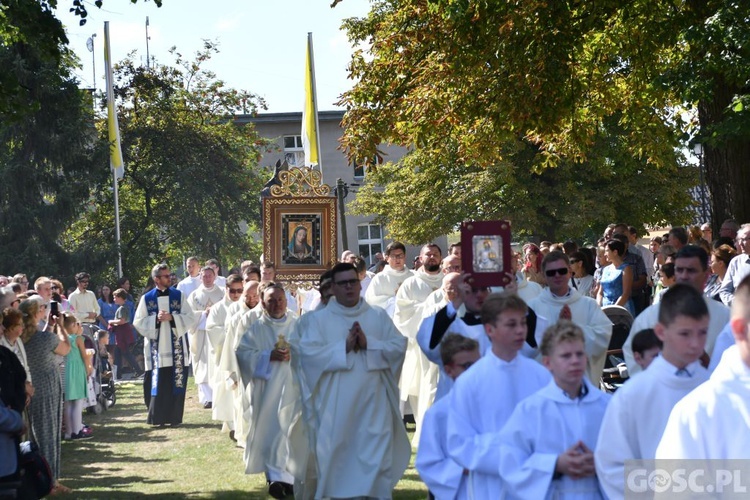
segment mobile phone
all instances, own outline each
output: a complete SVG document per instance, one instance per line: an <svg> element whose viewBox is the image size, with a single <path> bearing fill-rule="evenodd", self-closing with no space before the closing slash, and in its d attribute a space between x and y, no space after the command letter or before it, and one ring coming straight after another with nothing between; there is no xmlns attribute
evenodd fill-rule
<svg viewBox="0 0 750 500"><path fill-rule="evenodd" d="M50 304L50 315L53 316L59 316L59 303L56 301L51 301Z"/></svg>

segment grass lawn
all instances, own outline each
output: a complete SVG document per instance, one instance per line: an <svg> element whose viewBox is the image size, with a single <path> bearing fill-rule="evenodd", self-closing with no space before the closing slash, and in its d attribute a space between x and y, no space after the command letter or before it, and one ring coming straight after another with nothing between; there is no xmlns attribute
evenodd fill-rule
<svg viewBox="0 0 750 500"><path fill-rule="evenodd" d="M63 441L61 482L75 490L68 498L97 499L126 499L148 497L171 499L194 498L243 499L268 498L263 474L245 475L241 449L236 447L226 434L220 433L220 425L211 420L211 411L203 409L198 402L197 391L191 379L186 400L183 425L177 428L153 428L146 424L146 410L143 404L142 385L126 382L117 386L117 404L100 415L84 414L84 421L94 429L94 438L83 441ZM423 499L427 497L426 489L413 466L413 460L394 492L394 499Z"/></svg>

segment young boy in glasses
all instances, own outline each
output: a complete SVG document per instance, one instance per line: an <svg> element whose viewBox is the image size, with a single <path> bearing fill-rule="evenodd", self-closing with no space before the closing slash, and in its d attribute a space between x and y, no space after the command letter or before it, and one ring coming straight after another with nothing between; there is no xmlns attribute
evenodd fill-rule
<svg viewBox="0 0 750 500"><path fill-rule="evenodd" d="M578 326L568 320L562 320L545 330L540 348L544 366L551 372L553 379L547 386L522 401L516 407L500 434L500 474L508 492L508 498L564 498L573 491L576 498L603 498L596 474L593 455L602 421L610 396L602 392L586 379L586 358L583 332Z"/></svg>
<svg viewBox="0 0 750 500"><path fill-rule="evenodd" d="M612 331L612 323L602 311L594 299L582 295L570 287L570 265L567 255L559 251L552 251L545 256L542 262L542 274L548 286L537 297L529 301L529 307L534 310L536 314L554 322L558 320L570 320L583 330L584 335L585 349L588 360L588 368L587 373L590 381L597 385L600 380Z"/></svg>
<svg viewBox="0 0 750 500"><path fill-rule="evenodd" d="M527 339L527 304L516 295L506 292L501 294L492 294L484 302L481 309L481 321L491 342L491 349L467 372L457 380L447 399L451 408L448 418L447 433L447 445L449 454L460 466L468 471L467 487L476 499L502 498L505 489L499 473L500 455L498 451L500 431L519 402L547 385L551 377L548 371L540 364L524 356L517 355Z"/></svg>
<svg viewBox="0 0 750 500"><path fill-rule="evenodd" d="M447 450L446 433L448 414L450 407L450 397L445 397L436 401L425 414L415 464L422 480L428 487L433 498L442 499L467 498L464 468L450 457ZM479 344L476 340L453 333L448 333L442 340L439 348L444 371L454 381L472 365L480 359Z"/></svg>

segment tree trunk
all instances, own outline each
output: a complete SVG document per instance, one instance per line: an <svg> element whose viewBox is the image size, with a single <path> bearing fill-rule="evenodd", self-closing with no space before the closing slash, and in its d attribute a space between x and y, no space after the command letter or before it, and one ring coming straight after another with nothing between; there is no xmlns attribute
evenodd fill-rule
<svg viewBox="0 0 750 500"><path fill-rule="evenodd" d="M722 221L730 217L741 223L750 222L750 139L747 135L731 136L708 140L703 146L703 158L706 174L706 181L711 195L712 225L716 235ZM741 92L741 89L730 87L720 75L714 75L713 95L699 102L698 108L701 133L704 137L710 137L715 127L726 119L726 113L734 95Z"/></svg>

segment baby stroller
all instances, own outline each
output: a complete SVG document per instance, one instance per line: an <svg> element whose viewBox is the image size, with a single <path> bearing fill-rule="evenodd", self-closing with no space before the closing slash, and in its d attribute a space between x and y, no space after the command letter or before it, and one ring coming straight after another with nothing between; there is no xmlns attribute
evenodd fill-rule
<svg viewBox="0 0 750 500"><path fill-rule="evenodd" d="M89 350L93 352L92 364L94 368L92 375L89 379L89 405L86 410L91 413L100 414L116 403L116 387L111 372L102 369L102 361L98 346L97 338L97 334L101 329L95 325L86 325L83 330L84 346Z"/></svg>
<svg viewBox="0 0 750 500"><path fill-rule="evenodd" d="M615 392L627 379L628 375L623 356L622 348L629 335L630 329L634 320L633 316L626 308L615 305L602 307L602 310L607 316L613 324L612 334L607 351L605 365L600 383L600 387L603 391L611 393Z"/></svg>

